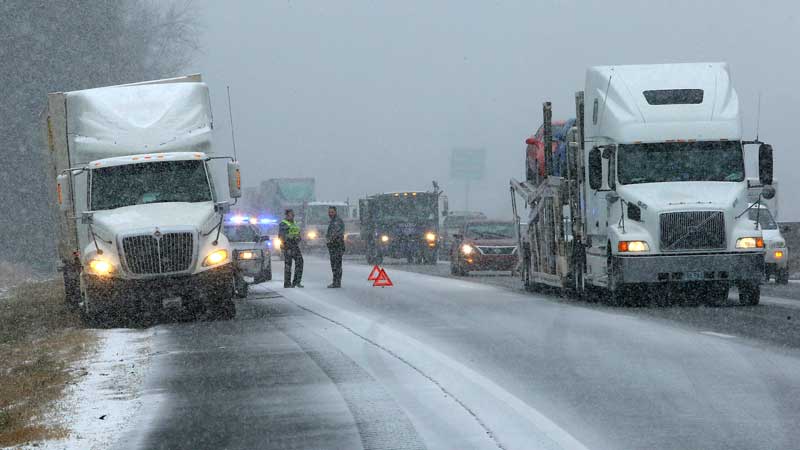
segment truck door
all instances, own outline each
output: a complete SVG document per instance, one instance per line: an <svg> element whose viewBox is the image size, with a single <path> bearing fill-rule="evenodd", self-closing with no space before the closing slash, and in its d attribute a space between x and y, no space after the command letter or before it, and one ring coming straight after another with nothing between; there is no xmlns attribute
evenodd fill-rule
<svg viewBox="0 0 800 450"><path fill-rule="evenodd" d="M608 160L602 157L604 147L594 147L588 153L586 168L586 193L586 224L587 242L586 253L588 278L594 284L605 285L605 270L607 259L608 221L608 204L606 196L609 191L608 180Z"/></svg>

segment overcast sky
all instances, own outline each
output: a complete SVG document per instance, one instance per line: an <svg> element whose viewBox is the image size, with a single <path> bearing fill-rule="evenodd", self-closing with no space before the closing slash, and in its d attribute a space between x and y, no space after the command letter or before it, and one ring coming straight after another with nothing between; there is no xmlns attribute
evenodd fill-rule
<svg viewBox="0 0 800 450"><path fill-rule="evenodd" d="M438 180L450 197L452 209L464 209L464 185L449 178L449 151L454 147L487 148L487 177L471 188L471 207L499 217L509 217L508 179L524 174L524 140L541 123L541 102L553 100L555 118L574 117L574 91L582 89L586 67L593 65L678 62L727 61L742 104L746 137L754 137L758 94L762 92L761 139L773 144L776 151L776 177L780 180L781 220L800 220L800 203L790 200L800 194L800 176L794 175L800 159L792 133L797 127L800 1L558 1L554 0L482 1L453 0L347 1L194 0L200 10L203 53L197 57L192 71L202 72L212 89L219 145L223 153L231 148L224 86L231 85L238 150L246 186L271 177L315 176L320 200L354 199L370 192L429 189L431 180Z"/></svg>

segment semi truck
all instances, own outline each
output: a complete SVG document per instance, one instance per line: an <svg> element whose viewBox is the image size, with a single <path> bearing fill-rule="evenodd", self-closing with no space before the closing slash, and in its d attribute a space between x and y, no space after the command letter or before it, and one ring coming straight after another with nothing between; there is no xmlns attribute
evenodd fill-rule
<svg viewBox="0 0 800 450"><path fill-rule="evenodd" d="M227 159L228 193L231 200L240 197L241 182L238 162L228 157L214 156L212 145L213 124L208 87L199 74L184 77L68 92L48 94L45 129L51 174L55 182L53 203L58 220L58 253L68 303L78 306L87 322L98 325L127 321L146 313L155 313L164 306L181 304L196 316L234 317L232 256L230 244L222 232L224 213L229 209L230 201L220 199L211 174L213 161Z"/></svg>
<svg viewBox="0 0 800 450"><path fill-rule="evenodd" d="M669 64L590 67L587 71L584 89L575 94L575 124L569 132L565 170L556 176L552 158L545 158L545 175L539 183L529 169L525 181L510 180L512 211L518 224L522 212L516 201L519 196L528 210L528 230L519 239L519 263L522 280L529 290L545 285L568 289L616 304L662 297L666 293L679 290L714 304L727 300L730 287L737 286L742 304L758 305L764 270L764 240L760 226L750 218L749 211L763 199L772 197L772 147L759 141L743 141L738 99L726 63ZM759 179L748 181L745 175L745 146L758 145ZM552 104L543 103L545 148L552 148ZM748 202L748 191L758 189L758 202Z"/></svg>
<svg viewBox="0 0 800 450"><path fill-rule="evenodd" d="M442 192L434 181L432 191L406 191L377 194L359 200L359 212L361 237L366 247L366 259L369 264L381 264L384 257L403 258L409 263L418 262L435 265L438 259L440 242L439 227L439 203Z"/></svg>

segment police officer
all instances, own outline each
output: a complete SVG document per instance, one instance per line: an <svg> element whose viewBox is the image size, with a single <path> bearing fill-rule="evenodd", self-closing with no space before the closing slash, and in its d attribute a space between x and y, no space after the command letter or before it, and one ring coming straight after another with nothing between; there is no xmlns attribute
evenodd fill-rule
<svg viewBox="0 0 800 450"><path fill-rule="evenodd" d="M284 265L284 288L291 288L296 287L301 288L305 287L301 283L304 263L300 247L300 243L301 237L300 228L294 221L294 213L292 209L285 210L285 219L282 220L279 226L279 237L283 243ZM292 262L294 262L295 270L293 281L292 279Z"/></svg>
<svg viewBox="0 0 800 450"><path fill-rule="evenodd" d="M328 288L340 288L342 275L342 258L345 251L344 233L345 229L344 223L338 216L336 207L330 206L328 210L330 221L326 234L327 246L329 250L331 267L333 276L333 280L332 284L328 285Z"/></svg>

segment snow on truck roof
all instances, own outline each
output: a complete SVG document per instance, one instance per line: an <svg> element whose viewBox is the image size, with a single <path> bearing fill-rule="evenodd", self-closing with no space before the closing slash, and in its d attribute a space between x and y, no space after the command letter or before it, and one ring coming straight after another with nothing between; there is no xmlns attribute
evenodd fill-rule
<svg viewBox="0 0 800 450"><path fill-rule="evenodd" d="M600 66L587 69L585 92L585 124L587 138L608 138L618 142L659 142L668 140L693 139L698 140L741 139L741 128L738 97L732 85L727 63L684 63L674 64Z"/></svg>
<svg viewBox="0 0 800 450"><path fill-rule="evenodd" d="M168 152L165 153L138 154L107 158L97 160L93 161L88 164L89 168L98 168L125 165L136 163L142 163L168 161L197 160L204 160L208 157L205 153L199 152Z"/></svg>
<svg viewBox="0 0 800 450"><path fill-rule="evenodd" d="M199 77L180 78L128 85L105 87L65 93L67 112L67 125L70 151L76 163L146 152L170 152L181 151L209 153L211 149L211 131L213 127L208 85L199 81Z"/></svg>

